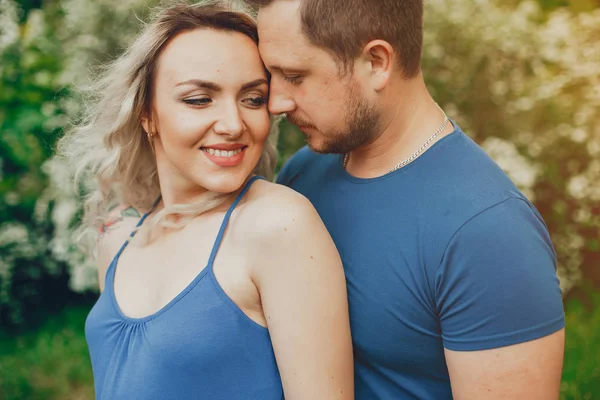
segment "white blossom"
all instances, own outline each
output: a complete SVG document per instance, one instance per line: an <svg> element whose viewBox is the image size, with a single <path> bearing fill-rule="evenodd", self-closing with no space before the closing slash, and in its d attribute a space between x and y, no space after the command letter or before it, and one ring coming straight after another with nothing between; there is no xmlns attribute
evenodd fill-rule
<svg viewBox="0 0 600 400"><path fill-rule="evenodd" d="M0 225L0 248L5 247L9 245L22 245L26 243L29 237L27 228L25 225L18 223L13 222Z"/></svg>
<svg viewBox="0 0 600 400"><path fill-rule="evenodd" d="M533 200L533 194L531 190L539 173L539 168L531 163L523 156L519 152L514 144L500 138L490 137L483 142L482 146L486 151L498 164L507 174L525 195L531 200Z"/></svg>
<svg viewBox="0 0 600 400"><path fill-rule="evenodd" d="M574 219L551 235L560 258L558 267L563 290L568 290L579 281L584 241L575 226L585 220L600 227L600 217L590 216L593 202L600 201L600 111L600 9L577 14L562 9L545 16L535 0L521 1L515 9L498 0L427 0L423 54L424 74L432 95L466 133L473 136L531 201L536 187L544 175L548 155L556 154L564 143L582 150L581 161L592 159L560 183L567 188L561 195L575 198L580 206L573 211ZM113 46L125 48L141 25L139 21L156 1L134 0L62 0L65 21L56 33L65 51L65 68L57 79L64 85L82 85L88 82L97 64L117 55ZM93 258L84 256L74 244L72 228L82 205L73 188L72 175L65 164L51 159L42 166L51 183L36 205L36 219L48 218L55 226L55 237L47 244L56 259L67 263L71 272L71 288L81 291L96 287L96 276ZM14 0L0 0L0 10L9 9L9 14L0 12L0 48L18 40L17 9ZM65 127L69 117L77 115L80 104L76 98L61 99L60 107L67 110L67 116L53 116L54 109L49 105L43 105L46 129ZM10 259L0 258L0 272L9 268ZM45 18L41 13L30 17L28 22ZM36 61L26 54L22 61L26 63ZM49 79L43 74L35 78L43 83Z"/></svg>
<svg viewBox="0 0 600 400"><path fill-rule="evenodd" d="M17 42L20 35L18 21L19 11L17 3L12 0L0 0L0 53L9 46Z"/></svg>

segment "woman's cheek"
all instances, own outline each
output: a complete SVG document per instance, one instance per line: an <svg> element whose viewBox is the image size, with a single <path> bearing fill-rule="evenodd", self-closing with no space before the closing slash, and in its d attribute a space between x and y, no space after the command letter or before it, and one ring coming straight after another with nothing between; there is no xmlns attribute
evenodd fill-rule
<svg viewBox="0 0 600 400"><path fill-rule="evenodd" d="M174 127L173 132L180 145L187 147L196 146L200 140L204 137L209 126L204 119L192 116L179 116L174 122Z"/></svg>
<svg viewBox="0 0 600 400"><path fill-rule="evenodd" d="M255 125L255 129L252 131L256 133L255 134L254 141L258 143L264 143L268 136L270 131L271 124L269 114L265 110L264 114L257 118Z"/></svg>

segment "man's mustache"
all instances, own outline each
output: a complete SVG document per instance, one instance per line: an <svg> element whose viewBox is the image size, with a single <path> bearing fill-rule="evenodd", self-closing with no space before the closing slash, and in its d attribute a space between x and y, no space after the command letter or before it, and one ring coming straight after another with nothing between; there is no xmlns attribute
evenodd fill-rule
<svg viewBox="0 0 600 400"><path fill-rule="evenodd" d="M286 114L286 117L289 122L295 125L300 128L314 128L314 125L303 119L296 116L292 114Z"/></svg>

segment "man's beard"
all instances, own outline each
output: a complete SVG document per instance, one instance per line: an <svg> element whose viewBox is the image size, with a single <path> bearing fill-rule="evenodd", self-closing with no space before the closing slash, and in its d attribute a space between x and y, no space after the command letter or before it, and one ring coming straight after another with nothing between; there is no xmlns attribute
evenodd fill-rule
<svg viewBox="0 0 600 400"><path fill-rule="evenodd" d="M348 153L357 148L373 142L380 134L380 115L379 111L375 106L370 104L357 93L353 90L349 90L349 101L346 106L345 127L334 131L324 132L325 139L319 144L312 142L309 137L308 144L309 148L318 153L329 154L327 153L343 154ZM287 119L292 123L302 128L304 126L314 127L290 114Z"/></svg>
<svg viewBox="0 0 600 400"><path fill-rule="evenodd" d="M369 104L364 98L357 96L351 97L346 109L345 128L336 132L331 132L327 135L327 139L323 142L319 149L310 149L320 153L328 153L343 154L348 153L357 148L361 147L374 141L381 134L380 129L380 114L374 105Z"/></svg>

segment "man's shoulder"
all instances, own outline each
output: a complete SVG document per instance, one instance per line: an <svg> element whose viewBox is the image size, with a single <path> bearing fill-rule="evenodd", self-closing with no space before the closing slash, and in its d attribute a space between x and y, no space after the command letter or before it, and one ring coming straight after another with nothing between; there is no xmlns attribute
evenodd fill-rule
<svg viewBox="0 0 600 400"><path fill-rule="evenodd" d="M441 147L426 168L420 170L423 180L429 183L423 189L423 194L436 201L447 204L452 204L456 208L464 207L474 212L482 210L511 198L517 198L529 203L526 197L505 172L484 150L463 132L459 131L454 137L450 138L445 145Z"/></svg>
<svg viewBox="0 0 600 400"><path fill-rule="evenodd" d="M278 183L288 186L300 175L309 173L313 170L322 170L321 162L326 162L332 159L336 155L331 155L319 154L312 151L308 146L304 146L285 162L277 178L277 183Z"/></svg>
<svg viewBox="0 0 600 400"><path fill-rule="evenodd" d="M520 190L509 177L485 151L465 134L461 131L445 141L420 169L415 171L417 175L413 177L410 193L413 193L413 205L415 209L411 211L419 216L420 222L431 227L432 234L437 237L444 236L448 239L464 226L481 226L486 229L491 229L506 222L496 219L491 225L489 219L481 216L501 214L505 215L532 216L526 220L535 226L543 222L542 217L531 202Z"/></svg>
<svg viewBox="0 0 600 400"><path fill-rule="evenodd" d="M296 163L301 163L306 162L312 159L317 158L321 155L319 154L314 152L306 145L301 148L293 155L292 155L288 161L289 164L289 162Z"/></svg>

